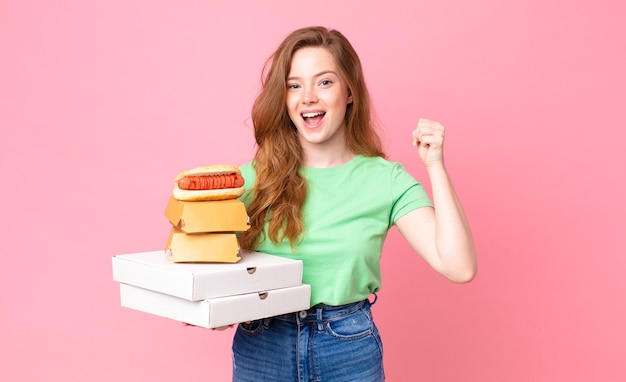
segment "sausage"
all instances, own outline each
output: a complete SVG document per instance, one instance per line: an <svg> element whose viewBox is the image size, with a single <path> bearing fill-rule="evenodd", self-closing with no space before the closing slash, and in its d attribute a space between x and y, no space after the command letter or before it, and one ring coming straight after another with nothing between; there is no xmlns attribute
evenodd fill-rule
<svg viewBox="0 0 626 382"><path fill-rule="evenodd" d="M242 176L238 174L220 174L218 175L199 175L185 176L178 180L178 188L185 190L208 190L213 189L236 188L244 186L244 180Z"/></svg>

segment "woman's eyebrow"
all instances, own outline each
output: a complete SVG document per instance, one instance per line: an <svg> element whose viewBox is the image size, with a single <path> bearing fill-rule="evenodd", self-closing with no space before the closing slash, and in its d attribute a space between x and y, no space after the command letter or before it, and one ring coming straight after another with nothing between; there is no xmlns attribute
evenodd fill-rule
<svg viewBox="0 0 626 382"><path fill-rule="evenodd" d="M336 75L338 74L334 71L330 70L325 70L314 75L311 77L315 78L328 74L332 74ZM292 77L288 77L287 80L296 80L301 78L297 76L290 76Z"/></svg>

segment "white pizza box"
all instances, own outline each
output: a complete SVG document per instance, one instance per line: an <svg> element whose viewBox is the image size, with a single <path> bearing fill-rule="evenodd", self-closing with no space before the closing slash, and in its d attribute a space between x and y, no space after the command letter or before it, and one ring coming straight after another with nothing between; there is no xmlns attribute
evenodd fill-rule
<svg viewBox="0 0 626 382"><path fill-rule="evenodd" d="M176 263L170 260L163 250L154 251L116 255L112 259L113 280L192 301L205 300L211 298L235 295L302 285L302 260L296 260L252 251L240 250L241 261L234 263Z"/></svg>
<svg viewBox="0 0 626 382"><path fill-rule="evenodd" d="M206 328L214 328L308 309L310 305L310 285L302 284L298 286L230 296L219 297L198 301L192 301L126 284L120 283L121 306L135 310Z"/></svg>

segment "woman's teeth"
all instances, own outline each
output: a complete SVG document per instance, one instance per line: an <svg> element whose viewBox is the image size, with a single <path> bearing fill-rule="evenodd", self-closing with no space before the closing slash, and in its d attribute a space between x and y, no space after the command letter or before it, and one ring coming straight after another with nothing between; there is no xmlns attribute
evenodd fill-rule
<svg viewBox="0 0 626 382"><path fill-rule="evenodd" d="M302 114L302 116L306 121L306 119L315 117L324 115L326 113L322 112L312 112L310 113L306 113Z"/></svg>

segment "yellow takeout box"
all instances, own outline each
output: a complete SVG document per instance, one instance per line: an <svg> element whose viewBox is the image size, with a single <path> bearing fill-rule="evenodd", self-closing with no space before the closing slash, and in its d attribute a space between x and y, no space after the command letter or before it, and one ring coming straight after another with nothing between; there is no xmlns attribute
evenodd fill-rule
<svg viewBox="0 0 626 382"><path fill-rule="evenodd" d="M239 252L240 250L236 233L232 232L186 233L175 227L172 227L165 249L169 259L174 262L211 262L234 263L240 260Z"/></svg>
<svg viewBox="0 0 626 382"><path fill-rule="evenodd" d="M195 201L191 202L178 200L171 196L165 209L164 214L173 226L186 233L215 232L240 232L248 230L250 228L248 216L244 204L240 200L234 199L215 201Z"/></svg>

